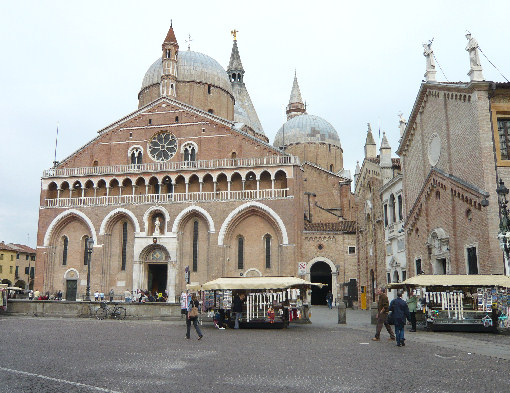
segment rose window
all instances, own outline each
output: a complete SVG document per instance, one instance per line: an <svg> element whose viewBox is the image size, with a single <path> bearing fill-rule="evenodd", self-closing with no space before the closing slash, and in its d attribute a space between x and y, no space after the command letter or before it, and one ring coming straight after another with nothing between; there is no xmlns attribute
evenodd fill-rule
<svg viewBox="0 0 510 393"><path fill-rule="evenodd" d="M152 139L149 144L149 154L153 160L162 162L170 160L175 154L177 150L177 141L174 135L168 132L162 132L155 135Z"/></svg>

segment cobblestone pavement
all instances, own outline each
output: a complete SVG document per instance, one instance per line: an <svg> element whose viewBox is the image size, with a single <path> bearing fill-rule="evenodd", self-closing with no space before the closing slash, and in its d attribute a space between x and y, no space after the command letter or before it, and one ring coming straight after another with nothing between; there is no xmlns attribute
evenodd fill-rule
<svg viewBox="0 0 510 393"><path fill-rule="evenodd" d="M311 325L293 325L287 330L218 330L207 324L203 325L204 338L199 341L193 331L191 340L185 340L185 322L95 320L88 319L28 318L0 317L0 392L262 392L506 392L510 391L510 361L497 356L486 356L468 348L471 340L474 348L480 345L508 348L510 341L508 336L485 336L478 340L477 335L428 333L406 333L407 345L399 348L383 334L380 342L372 342L374 327L369 324L367 312L348 312L348 325L336 325L336 310L313 308Z"/></svg>

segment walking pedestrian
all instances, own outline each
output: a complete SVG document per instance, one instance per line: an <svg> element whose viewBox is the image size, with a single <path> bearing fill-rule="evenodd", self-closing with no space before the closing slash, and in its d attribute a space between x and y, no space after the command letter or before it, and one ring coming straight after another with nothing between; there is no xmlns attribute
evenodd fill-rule
<svg viewBox="0 0 510 393"><path fill-rule="evenodd" d="M114 296L114 292L113 288L112 288L109 293L109 301L112 302L113 302Z"/></svg>
<svg viewBox="0 0 510 393"><path fill-rule="evenodd" d="M195 294L193 294L190 302L189 302L187 315L186 322L187 330L186 335L186 339L190 339L190 335L191 323L192 323L198 335L198 340L202 339L203 335L198 324L198 312L199 302Z"/></svg>
<svg viewBox="0 0 510 393"><path fill-rule="evenodd" d="M392 330L391 326L386 321L388 315L389 309L389 303L385 288L379 288L377 292L378 296L379 296L378 301L377 325L376 329L376 333L374 338L371 339L374 341L380 341L380 333L384 324L390 336L390 340L395 340L395 335Z"/></svg>
<svg viewBox="0 0 510 393"><path fill-rule="evenodd" d="M403 293L400 289L397 293L397 298L392 300L389 306L389 309L392 313L395 326L395 333L397 345L398 347L405 346L404 327L406 320L410 320L410 314L408 306L406 302L402 298Z"/></svg>
<svg viewBox="0 0 510 393"><path fill-rule="evenodd" d="M329 310L330 309L332 309L333 295L331 291L330 290L326 296L326 298Z"/></svg>
<svg viewBox="0 0 510 393"><path fill-rule="evenodd" d="M418 299L416 295L412 289L410 289L409 292L409 296L406 302L408 306L410 314L410 318L411 326L410 332L416 332L416 317L417 303Z"/></svg>

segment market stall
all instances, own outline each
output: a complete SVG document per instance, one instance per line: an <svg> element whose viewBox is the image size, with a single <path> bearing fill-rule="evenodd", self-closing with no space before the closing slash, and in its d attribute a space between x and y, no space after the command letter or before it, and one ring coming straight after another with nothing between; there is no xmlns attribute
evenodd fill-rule
<svg viewBox="0 0 510 393"><path fill-rule="evenodd" d="M388 284L389 289L402 288L412 291L418 296L426 322L426 326L432 330L479 331L494 331L498 329L510 329L508 317L510 313L510 277L499 275L419 275L410 278L401 283L394 283Z"/></svg>
<svg viewBox="0 0 510 393"><path fill-rule="evenodd" d="M200 288L203 311L220 314L220 320L224 319L228 325L234 324L231 314L232 303L234 295L244 295L243 310L241 324L245 326L270 325L280 327L287 327L290 322L308 321L309 315L309 308L308 295L311 285L318 285L296 277L237 277L233 278L221 278L202 284Z"/></svg>

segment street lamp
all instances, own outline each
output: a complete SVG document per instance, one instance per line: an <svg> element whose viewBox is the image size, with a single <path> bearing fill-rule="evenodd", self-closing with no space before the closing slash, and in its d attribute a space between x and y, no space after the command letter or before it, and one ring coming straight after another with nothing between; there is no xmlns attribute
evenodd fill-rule
<svg viewBox="0 0 510 393"><path fill-rule="evenodd" d="M505 185L502 179L500 178L498 186L496 190L498 197L499 210L500 220L500 230L498 234L498 238L500 242L500 248L504 251L505 269L505 274L509 274L507 267L510 256L510 236L509 219L507 205L508 203L507 196L509 193L509 189Z"/></svg>
<svg viewBox="0 0 510 393"><path fill-rule="evenodd" d="M90 301L90 272L91 258L94 242L93 238L89 237L91 238L87 238L86 242L87 260L87 283L85 301Z"/></svg>

